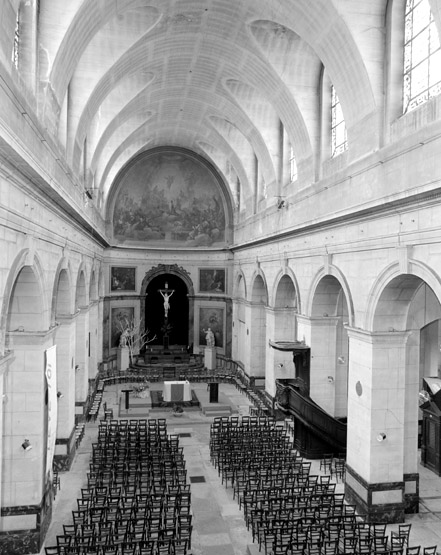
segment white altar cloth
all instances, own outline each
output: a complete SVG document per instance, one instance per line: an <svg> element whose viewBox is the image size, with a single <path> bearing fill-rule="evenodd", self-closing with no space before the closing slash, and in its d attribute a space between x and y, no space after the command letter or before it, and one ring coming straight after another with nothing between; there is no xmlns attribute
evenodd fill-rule
<svg viewBox="0 0 441 555"><path fill-rule="evenodd" d="M191 395L190 382L186 380L187 381L164 381L163 396L163 400L166 402L186 402L191 400Z"/></svg>

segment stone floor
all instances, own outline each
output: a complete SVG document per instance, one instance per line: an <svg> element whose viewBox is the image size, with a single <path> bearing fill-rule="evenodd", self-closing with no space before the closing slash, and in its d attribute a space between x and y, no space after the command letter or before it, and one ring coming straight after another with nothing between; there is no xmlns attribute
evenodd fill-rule
<svg viewBox="0 0 441 555"><path fill-rule="evenodd" d="M190 479L203 480L191 483L192 501L192 509L194 517L194 525L191 554L196 555L253 555L258 553L258 547L252 544L251 534L247 529L237 502L233 498L232 488L223 486L216 470L211 464L209 454L209 431L213 417L206 416L200 411L188 411L180 418L175 418L170 412L151 410L149 418L167 418L168 433L185 433L186 437L180 437L180 443L184 448L187 472ZM56 536L63 533L62 524L72 524L71 511L76 508L76 499L81 497L81 488L87 486L86 472L88 471L92 443L96 441L99 417L96 422L87 424L84 438L76 454L72 468L69 472L60 474L61 488L56 497L53 512L53 519L46 538L45 545L56 545ZM441 552L441 478L420 466L420 514L408 515L405 520L412 523L410 545L419 545L428 546L436 544ZM250 401L231 384L219 384L223 402L227 398L233 409L240 415L249 414ZM127 385L107 387L104 397L108 407L114 409L114 416L118 416L118 407L121 391ZM197 383L191 385L200 399L207 403L208 396L207 384ZM320 474L318 461L312 461L311 474ZM152 384L152 388L162 388L162 383ZM343 491L343 484L337 484L337 491ZM397 529L398 525L389 525L390 530ZM40 554L44 555L44 547Z"/></svg>

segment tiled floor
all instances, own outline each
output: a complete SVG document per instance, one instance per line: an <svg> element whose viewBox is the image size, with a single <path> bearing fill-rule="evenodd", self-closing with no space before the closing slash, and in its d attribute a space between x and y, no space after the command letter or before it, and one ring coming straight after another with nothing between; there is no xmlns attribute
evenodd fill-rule
<svg viewBox="0 0 441 555"><path fill-rule="evenodd" d="M209 431L213 417L204 416L200 411L186 411L181 419L174 418L170 412L161 412L151 411L149 418L167 418L168 433L186 434L179 440L184 449L184 454L189 478L197 478L191 484L194 527L192 542L192 555L229 555L258 554L258 547L252 545L251 533L247 530L237 502L233 498L232 488L223 486L216 470L211 463L209 455ZM98 422L87 424L85 436L76 455L71 471L61 474L61 488L56 497L53 514L53 519L47 535L45 545L56 545L56 536L63 533L62 524L71 524L72 518L71 511L76 508L76 499L81 497L81 488L87 486L86 472L88 471L92 443L96 441L98 428ZM441 478L421 466L420 471L420 513L416 515L408 515L405 520L412 523L410 545L428 545L437 544L441 552ZM227 400L241 414L248 414L250 402L234 386L227 384L220 384L220 393L223 401ZM124 385L107 387L104 397L109 408L113 408L115 417L118 413L118 402ZM203 383L191 384L199 399L204 400L208 398L207 385ZM319 461L312 461L311 473L319 474ZM343 484L337 484L337 491L343 491ZM162 388L162 384L152 384L152 388ZM397 525L391 525L389 529L397 529ZM42 548L41 555L45 554Z"/></svg>

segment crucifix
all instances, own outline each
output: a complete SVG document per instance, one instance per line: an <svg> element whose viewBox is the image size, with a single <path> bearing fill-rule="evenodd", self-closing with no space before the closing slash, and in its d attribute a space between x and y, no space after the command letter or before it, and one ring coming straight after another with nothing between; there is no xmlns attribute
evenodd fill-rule
<svg viewBox="0 0 441 555"><path fill-rule="evenodd" d="M175 290L173 289L169 289L168 286L168 282L165 282L165 288L163 289L158 289L159 293L163 296L164 300L164 311L165 319L169 318L168 317L168 312L170 308L170 298L173 294Z"/></svg>
<svg viewBox="0 0 441 555"><path fill-rule="evenodd" d="M163 341L164 351L168 350L169 346L169 337L168 335L170 327L168 323L168 313L170 309L170 298L173 294L175 290L167 288L169 283L165 282L165 288L157 290L163 296L164 302L163 304L164 308L164 324L162 330L164 333L163 337Z"/></svg>

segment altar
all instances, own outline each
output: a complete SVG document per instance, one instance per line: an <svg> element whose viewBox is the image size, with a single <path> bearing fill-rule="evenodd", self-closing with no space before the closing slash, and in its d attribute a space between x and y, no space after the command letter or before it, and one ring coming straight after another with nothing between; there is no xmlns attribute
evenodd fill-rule
<svg viewBox="0 0 441 555"><path fill-rule="evenodd" d="M184 381L164 381L163 396L163 400L166 402L187 402L191 401L192 397L190 386L190 382L188 380Z"/></svg>

